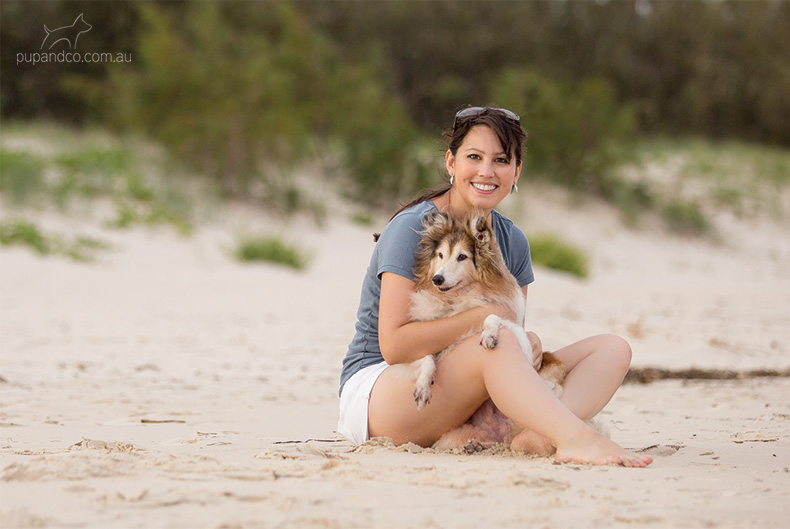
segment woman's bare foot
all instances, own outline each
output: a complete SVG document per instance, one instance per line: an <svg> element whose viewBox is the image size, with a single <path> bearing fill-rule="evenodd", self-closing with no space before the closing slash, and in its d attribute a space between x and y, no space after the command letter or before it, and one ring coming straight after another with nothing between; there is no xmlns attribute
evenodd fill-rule
<svg viewBox="0 0 790 529"><path fill-rule="evenodd" d="M567 443L558 445L554 459L559 462L573 462L597 465L620 465L628 467L645 467L651 463L653 459L649 456L636 454L625 449L613 442L599 435L591 429L587 429L580 435L574 437Z"/></svg>
<svg viewBox="0 0 790 529"><path fill-rule="evenodd" d="M549 439L539 434L528 429L525 429L515 437L511 443L511 451L542 456L549 456L555 452L555 448Z"/></svg>

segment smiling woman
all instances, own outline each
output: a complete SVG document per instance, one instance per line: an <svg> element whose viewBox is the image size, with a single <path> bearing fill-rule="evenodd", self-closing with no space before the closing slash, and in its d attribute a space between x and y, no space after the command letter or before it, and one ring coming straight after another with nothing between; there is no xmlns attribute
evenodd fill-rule
<svg viewBox="0 0 790 529"><path fill-rule="evenodd" d="M472 107L459 111L447 136L446 166L450 185L421 195L395 214L380 235L363 282L355 334L344 360L341 376L339 432L355 443L363 443L373 436L387 436L398 444L410 442L431 447L443 434L464 424L478 410L491 404L524 430L511 441L512 450L541 455L554 455L556 460L641 467L651 463L651 457L634 454L596 433L584 422L598 413L612 397L628 369L631 353L629 345L617 336L605 335L586 339L554 352L569 371L560 401L542 381L513 331L502 329L495 349L482 348L480 330L485 319L494 314L523 327L524 321L509 308L495 302L429 321L412 321L409 307L416 289L414 267L423 219L438 210L459 221L481 213L488 221L507 268L526 299L528 286L534 279L528 241L521 230L494 209L516 186L522 169L521 150L526 136L515 113L502 108ZM453 346L437 363L430 404L417 409L412 381L391 366L413 362Z"/></svg>
<svg viewBox="0 0 790 529"><path fill-rule="evenodd" d="M462 220L476 210L480 210L488 217L495 206L514 190L521 172L521 161L516 162L515 157L506 153L493 130L485 125L477 125L470 129L460 150L455 153L449 149L446 154L446 168L453 184L446 196L447 204L453 204L452 211L458 221ZM442 206L443 200L436 198Z"/></svg>

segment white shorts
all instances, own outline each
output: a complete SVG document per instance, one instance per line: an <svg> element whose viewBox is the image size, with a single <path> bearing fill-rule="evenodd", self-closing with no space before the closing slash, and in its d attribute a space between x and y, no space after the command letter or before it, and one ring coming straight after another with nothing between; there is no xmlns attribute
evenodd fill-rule
<svg viewBox="0 0 790 529"><path fill-rule="evenodd" d="M373 387L379 376L389 366L385 361L365 368L356 373L345 383L340 397L338 426L337 431L356 446L369 440L368 423L368 402Z"/></svg>

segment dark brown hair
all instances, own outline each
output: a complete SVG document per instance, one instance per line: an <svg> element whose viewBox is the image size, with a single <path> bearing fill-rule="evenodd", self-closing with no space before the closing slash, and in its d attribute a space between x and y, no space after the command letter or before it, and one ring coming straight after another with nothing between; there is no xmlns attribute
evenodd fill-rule
<svg viewBox="0 0 790 529"><path fill-rule="evenodd" d="M487 126L495 133L506 154L508 161L514 157L517 165L521 164L522 158L523 144L526 140L527 134L522 128L519 121L507 117L505 113L495 107L486 107L480 113L467 117L455 119L452 127L444 131L443 135L447 142L448 148L455 156L464 139L472 128L479 125ZM448 184L440 188L425 191L421 193L394 213L390 220L404 210L421 203L438 197L450 190L452 186ZM373 233L374 242L379 240L380 233Z"/></svg>

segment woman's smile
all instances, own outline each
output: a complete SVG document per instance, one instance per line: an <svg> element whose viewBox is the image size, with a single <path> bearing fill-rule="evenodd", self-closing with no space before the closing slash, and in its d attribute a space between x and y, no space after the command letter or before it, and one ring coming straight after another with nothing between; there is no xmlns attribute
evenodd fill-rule
<svg viewBox="0 0 790 529"><path fill-rule="evenodd" d="M472 182L472 186L479 191L485 193L490 193L495 191L498 187L497 185Z"/></svg>

